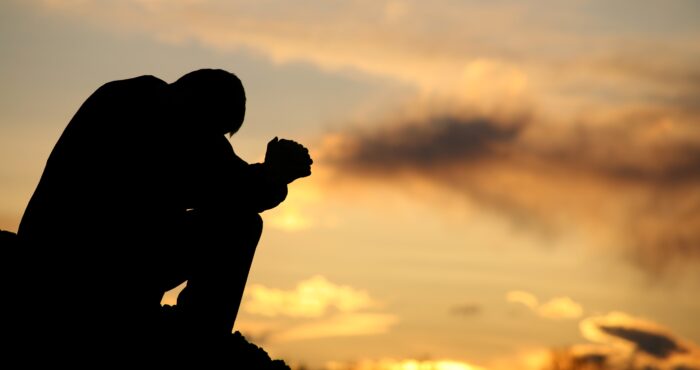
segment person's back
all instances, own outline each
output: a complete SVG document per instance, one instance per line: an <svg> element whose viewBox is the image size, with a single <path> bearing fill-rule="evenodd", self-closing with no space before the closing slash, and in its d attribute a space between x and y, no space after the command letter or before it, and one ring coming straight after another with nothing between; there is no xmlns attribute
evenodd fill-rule
<svg viewBox="0 0 700 370"><path fill-rule="evenodd" d="M146 285L140 294L137 287L147 282L143 277L146 270L157 261L139 239L148 235L148 222L159 222L160 207L148 205L159 202L157 192L149 188L154 182L147 178L153 175L153 158L166 149L158 147L168 142L160 139L163 128L158 127L161 101L166 83L154 77L146 76L127 80L111 82L98 89L83 105L66 128L48 159L42 178L26 209L17 234L28 250L27 261L33 274L30 285L36 289L37 300L28 299L36 310L33 323L49 338L59 334L61 343L74 341L79 345L87 345L99 336L96 330L114 336L132 331L134 326L142 327L146 318L140 319L146 311L157 313L157 305L150 308L134 306L146 301L139 299L122 300L126 288L130 295L151 294Z"/></svg>
<svg viewBox="0 0 700 370"><path fill-rule="evenodd" d="M24 214L18 233L23 239L44 238L55 240L68 234L75 238L78 227L83 235L100 234L103 227L114 228L108 221L114 221L122 214L134 211L127 208L140 203L138 187L146 185L140 177L146 173L149 159L158 149L161 128L157 126L158 100L167 84L153 77L146 76L138 78L108 83L96 91L81 107L62 134L50 156L39 184ZM112 215L104 214L104 209L112 210Z"/></svg>

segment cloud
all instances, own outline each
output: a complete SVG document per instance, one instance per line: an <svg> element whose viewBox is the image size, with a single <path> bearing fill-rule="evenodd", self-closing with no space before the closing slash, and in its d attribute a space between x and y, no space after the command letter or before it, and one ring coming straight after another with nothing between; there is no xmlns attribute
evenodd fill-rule
<svg viewBox="0 0 700 370"><path fill-rule="evenodd" d="M385 334L399 321L397 316L388 313L368 311L381 306L366 291L343 285L336 285L319 274L308 279L300 281L294 289L286 290L270 288L260 284L252 284L247 287L243 303L243 317L237 320L236 327L250 337L263 338L267 342L282 342L325 338Z"/></svg>
<svg viewBox="0 0 700 370"><path fill-rule="evenodd" d="M637 351L645 353L659 359L664 359L676 354L688 354L694 346L678 338L667 329L657 324L647 320L636 318L621 312L612 312L606 315L590 317L581 322L580 327L582 334L588 339L594 342L600 343L630 345Z"/></svg>
<svg viewBox="0 0 700 370"><path fill-rule="evenodd" d="M371 313L342 313L324 319L298 325L282 331L273 335L273 339L277 341L291 341L335 337L374 335L387 333L398 321L397 317L391 314Z"/></svg>
<svg viewBox="0 0 700 370"><path fill-rule="evenodd" d="M482 312L482 306L474 303L458 305L451 308L450 311L451 314L456 316L467 317L478 315Z"/></svg>
<svg viewBox="0 0 700 370"><path fill-rule="evenodd" d="M606 362L625 364L635 364L634 369L640 369L648 367L663 369L700 368L700 349L693 343L679 337L663 326L648 320L642 319L620 312L612 312L606 315L595 316L584 319L580 324L581 333L587 339L597 344L593 346L584 346L577 348L579 354L592 354L597 353L606 358Z"/></svg>
<svg viewBox="0 0 700 370"><path fill-rule="evenodd" d="M271 1L257 2L201 0L133 0L115 1L75 0L71 1L35 0L37 8L120 34L136 34L174 45L198 44L222 52L240 51L265 57L277 63L304 62L326 71L364 74L398 82L414 88L420 96L436 96L445 101L456 102L487 111L526 107L537 101L546 113L560 116L587 113L592 106L608 110L634 106L652 107L699 113L700 89L697 84L700 74L696 61L700 49L695 41L698 35L686 14L694 14L681 6L662 13L646 9L650 21L640 30L637 11L617 15L614 21L591 13L585 2L530 2L526 5L512 1L484 3L452 2L446 7L410 0L332 2L328 3ZM679 28L651 27L654 19L667 17L675 14L674 25L687 25ZM633 32L614 32L622 25L628 26ZM591 24L603 23L591 32ZM639 10L647 5L633 4Z"/></svg>
<svg viewBox="0 0 700 370"><path fill-rule="evenodd" d="M103 1L89 0L65 1L46 0L37 1L41 8L118 33L140 34L162 42L181 45L194 42L219 51L241 50L266 57L278 63L305 62L330 71L355 71L391 79L413 86L424 92L436 92L463 100L492 106L506 100L523 100L533 93L558 102L595 97L599 103L645 99L650 104L686 102L693 104L689 96L697 96L697 76L695 36L677 30L646 28L630 33L613 32L623 23L637 25L636 12L617 16L614 23L601 25L592 36L589 27L606 18L592 16L581 2L566 2L554 5L550 2L527 3L502 1L489 3L453 2L441 9L433 4L409 0L333 2L325 3L270 1L260 2L193 0L156 1L150 0ZM674 12L649 12L649 26L657 18ZM587 26L582 28L575 27L583 20ZM554 110L562 111L563 104ZM549 11L532 11L544 8Z"/></svg>
<svg viewBox="0 0 700 370"><path fill-rule="evenodd" d="M600 326L599 329L609 335L626 340L634 344L638 350L659 358L666 358L675 353L687 353L686 349L682 347L674 340L665 335L647 332L642 330L631 328L611 326Z"/></svg>
<svg viewBox="0 0 700 370"><path fill-rule="evenodd" d="M695 118L666 111L636 109L629 112L615 112L578 123L550 122L533 114L517 114L509 113L480 116L466 109L461 112L456 107L447 115L424 112L377 123L370 129L351 129L328 136L322 148L319 163L328 163L343 180L374 179L404 186L415 180L432 185L433 189L464 199L466 204L474 204L495 211L515 223L551 231L573 229L584 235L594 235L600 240L590 240L588 244L625 247L621 252L651 271L660 271L670 260L700 257L700 136Z"/></svg>
<svg viewBox="0 0 700 370"><path fill-rule="evenodd" d="M266 287L260 284L253 284L247 288L243 309L246 313L270 317L280 316L299 317L321 317L331 310L347 313L374 307L377 303L372 300L367 292L353 288L349 286L337 285L329 281L323 276L317 275L298 283L294 290L284 290Z"/></svg>
<svg viewBox="0 0 700 370"><path fill-rule="evenodd" d="M582 306L568 297L556 297L544 303L540 304L537 298L533 294L522 291L511 291L506 294L506 299L510 302L522 304L529 308L535 313L542 317L550 319L572 319L580 317L583 312Z"/></svg>
<svg viewBox="0 0 700 370"><path fill-rule="evenodd" d="M466 165L506 154L500 150L508 148L508 144L518 139L522 126L521 122L503 123L481 118L465 119L445 116L432 119L426 123L411 122L374 131L370 133L356 133L352 136L341 138L333 143L334 147L328 148L335 155L327 159L337 166L362 172L381 173L399 173L403 171L428 171L446 167L452 164Z"/></svg>
<svg viewBox="0 0 700 370"><path fill-rule="evenodd" d="M453 81L454 75L463 74L467 82L475 82L474 75L486 67L493 72L508 72L510 67L500 68L506 62L484 63L484 58L475 58L467 51L455 49L455 45L465 45L455 31L469 38L464 27L457 27L449 32L434 25L448 21L440 12L427 17L424 4L407 1L362 1L329 3L321 6L317 3L276 1L261 3L234 1L200 1L194 0L160 1L129 0L118 2L92 1L88 0L70 1L38 1L42 8L120 33L141 33L163 42L174 44L198 43L220 51L244 50L263 55L278 63L303 61L325 70L354 70L390 78L428 89ZM482 8L474 8L462 14L477 18ZM448 19L456 27L463 19ZM491 73L499 82L501 73Z"/></svg>
<svg viewBox="0 0 700 370"><path fill-rule="evenodd" d="M532 294L528 292L522 291L511 291L506 294L506 298L509 302L522 304L531 309L536 310L539 304L537 298Z"/></svg>
<svg viewBox="0 0 700 370"><path fill-rule="evenodd" d="M557 297L541 305L538 309L539 314L543 317L554 319L571 319L580 317L583 312L582 306L568 297Z"/></svg>

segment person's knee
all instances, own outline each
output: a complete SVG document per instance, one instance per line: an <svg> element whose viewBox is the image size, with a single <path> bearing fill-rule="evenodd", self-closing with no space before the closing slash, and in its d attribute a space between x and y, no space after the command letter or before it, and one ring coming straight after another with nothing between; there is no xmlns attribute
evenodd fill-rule
<svg viewBox="0 0 700 370"><path fill-rule="evenodd" d="M239 234L242 238L243 244L248 245L254 248L257 244L262 235L263 227L263 220L259 214L255 213L256 214L246 215L238 220L238 226Z"/></svg>
<svg viewBox="0 0 700 370"><path fill-rule="evenodd" d="M263 221L260 215L256 213L235 214L222 225L222 232L229 236L237 236L239 242L243 245L249 245L254 247L258 242L262 234L263 228Z"/></svg>

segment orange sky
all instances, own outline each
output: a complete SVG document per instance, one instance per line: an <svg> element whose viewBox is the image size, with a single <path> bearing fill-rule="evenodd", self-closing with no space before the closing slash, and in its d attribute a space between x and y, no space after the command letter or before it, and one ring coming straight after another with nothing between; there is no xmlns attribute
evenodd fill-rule
<svg viewBox="0 0 700 370"><path fill-rule="evenodd" d="M602 357L610 369L652 365L661 369L700 368L700 301L695 297L700 285L700 67L700 5L693 1L430 1L302 1L126 0L3 1L0 14L0 228L15 231L53 145L76 109L101 83L150 73L170 82L186 72L203 67L224 68L240 76L248 93L248 114L243 128L231 141L238 154L252 162L261 160L266 142L274 136L296 139L308 145L314 157L314 175L291 185L289 198L279 208L262 214L266 223L236 327L277 357L315 369L414 369L423 366L438 369L542 369L554 359L575 369Z"/></svg>

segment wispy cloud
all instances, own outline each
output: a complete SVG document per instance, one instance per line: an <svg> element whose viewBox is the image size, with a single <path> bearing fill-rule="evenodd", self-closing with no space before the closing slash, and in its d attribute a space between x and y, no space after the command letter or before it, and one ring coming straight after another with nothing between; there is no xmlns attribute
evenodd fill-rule
<svg viewBox="0 0 700 370"><path fill-rule="evenodd" d="M546 302L540 304L536 296L528 292L522 291L511 291L507 293L506 298L509 302L523 304L535 313L542 317L550 319L573 319L581 317L583 313L583 307L578 303L567 297L555 297Z"/></svg>
<svg viewBox="0 0 700 370"><path fill-rule="evenodd" d="M507 301L514 303L520 303L533 310L536 310L539 305L539 302L535 295L531 293L523 291L511 291L506 294Z"/></svg>
<svg viewBox="0 0 700 370"><path fill-rule="evenodd" d="M322 338L382 334L387 332L398 322L398 318L392 314L369 311L380 306L366 291L343 285L334 284L324 277L317 275L298 283L294 289L287 290L272 288L259 284L251 284L246 290L243 307L243 312L247 315L236 325L241 330L255 337L263 337L268 341L282 342Z"/></svg>
<svg viewBox="0 0 700 370"><path fill-rule="evenodd" d="M196 42L218 50L249 50L266 56L279 63L298 61L308 62L327 70L349 69L393 78L420 86L435 86L450 80L444 71L458 73L466 67L465 59L471 53L463 52L455 53L453 46L461 40L450 32L440 32L432 27L438 22L450 21L457 25L458 19L446 19L443 14L426 15L423 4L406 1L362 1L329 3L323 6L277 1L262 3L253 3L237 1L200 1L184 0L167 2L159 1L129 0L119 2L81 1L41 1L44 7L120 33L143 33L160 41L177 44ZM434 40L446 37L450 38L437 44Z"/></svg>
<svg viewBox="0 0 700 370"><path fill-rule="evenodd" d="M540 305L537 310L539 314L543 317L554 319L571 319L580 317L583 312L582 306L568 297L556 297Z"/></svg>
<svg viewBox="0 0 700 370"><path fill-rule="evenodd" d="M503 1L487 3L451 2L444 7L413 0L330 2L321 6L317 3L273 1L259 2L196 0L157 1L149 0L103 1L88 0L66 1L39 0L42 7L118 33L139 33L163 42L178 44L196 43L222 51L243 50L265 56L279 63L298 61L309 63L325 70L350 70L394 79L416 87L423 92L439 94L481 104L502 104L503 100L527 99L531 92L544 99L561 102L581 98L614 103L643 99L655 104L664 101L682 102L686 96L697 96L697 69L695 61L699 47L693 42L700 33L696 27L659 27L674 16L676 21L692 22L682 7L667 8L664 13L650 10L648 4L636 2L628 6L646 12L651 21L640 23L633 12L626 12L611 20L588 12L584 2L553 3L540 1L524 3ZM640 39L637 35L613 32L621 26L644 32L647 37ZM590 32L591 25L597 25L595 34ZM545 6L549 11L532 11Z"/></svg>
<svg viewBox="0 0 700 370"><path fill-rule="evenodd" d="M334 337L358 336L375 335L387 333L398 321L397 317L391 314L373 313L345 313L336 315L320 320L300 324L284 330L273 336L274 340L281 341L290 341Z"/></svg>
<svg viewBox="0 0 700 370"><path fill-rule="evenodd" d="M324 316L328 311L335 310L341 312L353 312L373 307L377 304L372 300L367 292L349 286L337 285L329 281L323 276L317 275L298 283L294 290L285 290L266 287L260 284L253 284L247 288L245 303L243 307L244 311L251 314L273 317L278 316L301 317L317 317Z"/></svg>

